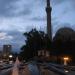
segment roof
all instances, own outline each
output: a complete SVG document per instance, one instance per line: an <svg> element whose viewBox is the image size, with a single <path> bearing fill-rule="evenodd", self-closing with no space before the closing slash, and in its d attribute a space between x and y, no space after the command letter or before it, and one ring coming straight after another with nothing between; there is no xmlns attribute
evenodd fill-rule
<svg viewBox="0 0 75 75"><path fill-rule="evenodd" d="M71 39L75 38L75 31L73 29L66 27L62 28L60 28L56 33L55 38L54 36L54 40L59 39L64 39L62 40Z"/></svg>

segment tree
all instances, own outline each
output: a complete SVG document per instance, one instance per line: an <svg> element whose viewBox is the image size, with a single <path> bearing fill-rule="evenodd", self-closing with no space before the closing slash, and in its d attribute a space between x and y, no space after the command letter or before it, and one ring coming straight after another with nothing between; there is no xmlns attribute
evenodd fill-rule
<svg viewBox="0 0 75 75"><path fill-rule="evenodd" d="M25 39L26 37L25 43L26 43L23 47L22 45L20 56L22 56L22 58L27 60L33 58L37 52L39 50L46 49L50 49L51 45L51 43L49 37L46 35L48 34L46 34L42 31L38 31L35 29L33 29L29 32L24 33Z"/></svg>

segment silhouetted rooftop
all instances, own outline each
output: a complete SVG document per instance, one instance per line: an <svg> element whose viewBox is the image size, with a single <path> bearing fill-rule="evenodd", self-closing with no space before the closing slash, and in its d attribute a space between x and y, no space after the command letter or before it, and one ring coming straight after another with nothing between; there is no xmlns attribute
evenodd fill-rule
<svg viewBox="0 0 75 75"><path fill-rule="evenodd" d="M62 28L60 28L56 33L55 38L54 36L54 40L59 39L67 40L68 39L75 39L75 31L73 29L66 27Z"/></svg>

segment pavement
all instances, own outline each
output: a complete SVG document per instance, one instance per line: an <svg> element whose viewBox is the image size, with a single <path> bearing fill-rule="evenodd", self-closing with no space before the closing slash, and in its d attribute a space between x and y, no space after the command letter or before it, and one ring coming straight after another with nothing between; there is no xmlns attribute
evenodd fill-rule
<svg viewBox="0 0 75 75"><path fill-rule="evenodd" d="M12 71L12 68L8 68L10 69L5 69L0 71L0 75L11 75Z"/></svg>
<svg viewBox="0 0 75 75"><path fill-rule="evenodd" d="M26 65L25 64L24 69L19 69L19 74L22 75L30 75L30 72L28 68L28 65Z"/></svg>
<svg viewBox="0 0 75 75"><path fill-rule="evenodd" d="M15 65L10 68L4 69L5 70L0 70L0 75L75 75L75 66L71 66L63 67L60 65L53 64L55 65L51 64L45 63L47 64L40 63L42 64L36 63L26 63L20 66L21 63L18 62L13 64Z"/></svg>
<svg viewBox="0 0 75 75"><path fill-rule="evenodd" d="M75 66L73 67L73 70L71 70L72 69L72 67L70 68L67 67L68 69L59 68L59 69L57 68L57 70L56 70L56 67L55 70L53 69L46 68L46 66L45 65L37 65L37 69L35 69L35 65L31 65L33 68L30 69L30 67L28 66L28 64L26 64L22 70L20 70L20 73L21 75L75 75ZM58 71L57 73L56 71ZM59 70L59 69L61 69ZM35 70L34 69L35 69ZM37 70L38 69L38 70ZM56 70L56 71L55 71Z"/></svg>
<svg viewBox="0 0 75 75"><path fill-rule="evenodd" d="M40 66L40 69L39 67L41 74L42 75L58 75L58 74L48 69L45 69L44 66Z"/></svg>
<svg viewBox="0 0 75 75"><path fill-rule="evenodd" d="M20 69L19 72L20 75L62 75L62 74L55 72L44 67L47 67L43 65L30 64L25 64L27 65L23 66L23 69ZM65 75L64 73L63 75Z"/></svg>

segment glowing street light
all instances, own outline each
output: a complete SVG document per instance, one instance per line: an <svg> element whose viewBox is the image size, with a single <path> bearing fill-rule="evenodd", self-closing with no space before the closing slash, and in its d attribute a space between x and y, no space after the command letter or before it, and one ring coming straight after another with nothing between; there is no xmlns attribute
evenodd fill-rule
<svg viewBox="0 0 75 75"><path fill-rule="evenodd" d="M12 64L14 62L12 60L13 56L11 55L9 55L9 63Z"/></svg>
<svg viewBox="0 0 75 75"><path fill-rule="evenodd" d="M10 55L9 54L9 58L12 58L14 56Z"/></svg>
<svg viewBox="0 0 75 75"><path fill-rule="evenodd" d="M70 71L66 70L64 71L67 73Z"/></svg>
<svg viewBox="0 0 75 75"><path fill-rule="evenodd" d="M67 61L70 59L67 57L62 58L64 59L64 65L67 65Z"/></svg>

